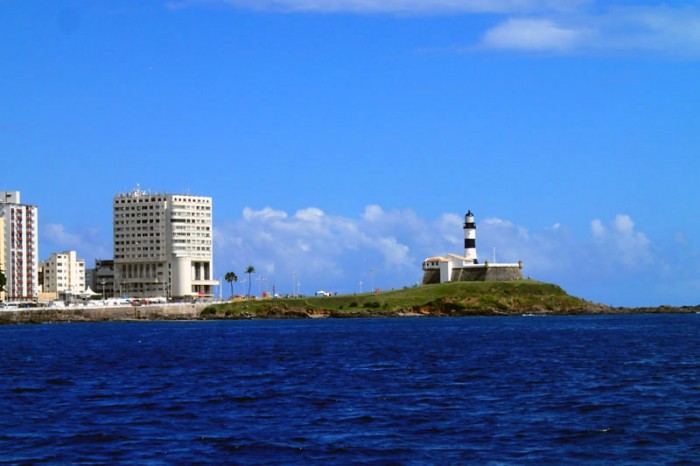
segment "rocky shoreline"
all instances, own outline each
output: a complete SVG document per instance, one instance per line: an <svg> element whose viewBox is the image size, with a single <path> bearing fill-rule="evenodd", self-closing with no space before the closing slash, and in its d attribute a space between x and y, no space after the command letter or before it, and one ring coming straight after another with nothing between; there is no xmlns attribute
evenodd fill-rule
<svg viewBox="0 0 700 466"><path fill-rule="evenodd" d="M231 314L219 313L200 316L205 320L216 320L227 319L231 320L250 319L295 319L318 318L386 318L409 317L474 317L497 316L554 316L577 315L614 315L637 314L687 314L700 313L700 306L690 306L674 307L670 306L629 308L600 305L592 305L584 308L565 310L538 309L534 310L525 310L515 309L511 310L495 309L456 309L448 310L425 307L419 309L369 310L362 309L341 311L320 309L290 310L274 307L262 311L250 312L244 311L238 314Z"/></svg>
<svg viewBox="0 0 700 466"><path fill-rule="evenodd" d="M663 305L655 307L610 307L610 313L625 314L700 314L700 305L690 306L676 306Z"/></svg>
<svg viewBox="0 0 700 466"><path fill-rule="evenodd" d="M236 313L218 312L216 308L206 304L191 304L109 307L86 307L59 309L39 308L4 311L0 312L0 324L28 324L82 322L126 322L204 320L284 319L355 318L461 317L478 316L534 316L579 315L648 314L687 314L700 313L700 306L616 307L589 303L582 308L562 310L552 309L532 309L528 310L512 309L447 309L437 306L423 306L419 308L395 309L361 309L347 310L305 309L286 309L281 306L272 305L256 311L243 311Z"/></svg>

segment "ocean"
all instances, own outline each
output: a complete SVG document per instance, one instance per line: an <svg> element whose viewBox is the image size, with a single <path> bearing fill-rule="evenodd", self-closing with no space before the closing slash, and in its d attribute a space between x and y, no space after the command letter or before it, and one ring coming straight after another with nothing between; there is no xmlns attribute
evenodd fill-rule
<svg viewBox="0 0 700 466"><path fill-rule="evenodd" d="M609 464L700 464L700 315L662 315L282 320L17 325L0 328L0 464L164 464L318 465Z"/></svg>

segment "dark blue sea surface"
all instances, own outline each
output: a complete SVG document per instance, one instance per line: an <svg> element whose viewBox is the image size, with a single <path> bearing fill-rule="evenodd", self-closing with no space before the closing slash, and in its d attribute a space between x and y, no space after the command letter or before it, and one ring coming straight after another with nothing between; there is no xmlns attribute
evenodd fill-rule
<svg viewBox="0 0 700 466"><path fill-rule="evenodd" d="M298 320L20 325L0 327L0 463L5 464L378 464L700 464L700 315L676 315Z"/></svg>

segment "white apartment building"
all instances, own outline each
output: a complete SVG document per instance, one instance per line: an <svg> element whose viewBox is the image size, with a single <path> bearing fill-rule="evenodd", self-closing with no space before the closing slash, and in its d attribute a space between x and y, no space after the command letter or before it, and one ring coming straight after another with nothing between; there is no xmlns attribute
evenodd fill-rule
<svg viewBox="0 0 700 466"><path fill-rule="evenodd" d="M132 297L151 297L182 298L213 297L213 287L219 283L213 279L212 197L170 194L152 194L141 190L137 187L133 192L115 195L113 203L114 255L114 279L115 293Z"/></svg>
<svg viewBox="0 0 700 466"><path fill-rule="evenodd" d="M42 262L43 280L43 293L60 293L69 292L75 294L81 293L86 290L85 267L85 260L77 258L77 253L74 251L67 251L60 253L53 253L50 258Z"/></svg>
<svg viewBox="0 0 700 466"><path fill-rule="evenodd" d="M0 191L0 216L3 220L2 233L3 238L2 253L4 263L3 268L7 282L5 287L6 291L4 299L8 301L28 301L37 299L39 290L38 283L38 208L33 205L20 204L20 191Z"/></svg>
<svg viewBox="0 0 700 466"><path fill-rule="evenodd" d="M5 250L5 244L4 239L5 237L4 233L5 229L4 224L5 226L5 219L0 215L0 272L6 275L5 256L4 252ZM0 302L4 302L5 296L4 288L0 292Z"/></svg>

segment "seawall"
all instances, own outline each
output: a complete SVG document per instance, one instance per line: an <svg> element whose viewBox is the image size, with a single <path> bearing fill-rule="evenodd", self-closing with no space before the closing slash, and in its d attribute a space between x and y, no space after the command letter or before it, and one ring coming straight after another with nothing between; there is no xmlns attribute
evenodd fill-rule
<svg viewBox="0 0 700 466"><path fill-rule="evenodd" d="M102 322L125 321L146 321L195 320L199 319L200 313L208 304L201 303L193 304L178 304L134 306L104 307L41 308L34 308L15 310L6 310L0 311L0 324L18 324L56 322Z"/></svg>

